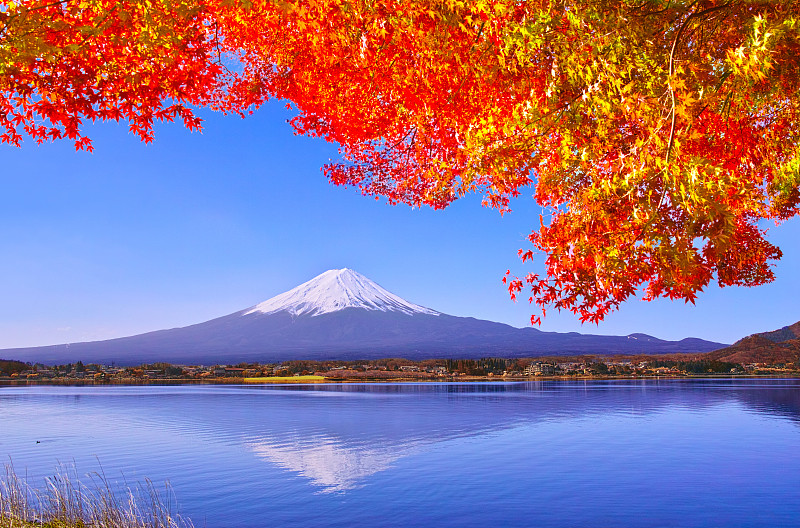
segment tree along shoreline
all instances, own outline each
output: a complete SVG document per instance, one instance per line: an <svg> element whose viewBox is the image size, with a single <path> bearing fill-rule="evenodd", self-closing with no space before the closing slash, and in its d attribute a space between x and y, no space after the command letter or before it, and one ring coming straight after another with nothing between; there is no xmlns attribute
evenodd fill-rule
<svg viewBox="0 0 800 528"><path fill-rule="evenodd" d="M432 379L406 378L385 379L371 378L344 378L316 380L276 381L252 381L239 379L225 378L209 381L188 380L180 379L95 381L67 380L11 380L0 377L0 387L44 385L61 386L163 386L186 385L239 385L272 384L276 385L299 384L390 383L477 383L488 382L497 383L543 381L632 380L667 380L671 379L690 380L729 379L800 379L800 372L781 374L770 372L759 374L727 375L711 374L677 375L621 376L544 376L510 377L470 376Z"/></svg>
<svg viewBox="0 0 800 528"><path fill-rule="evenodd" d="M354 382L395 382L522 381L531 380L686 378L716 376L767 376L800 377L800 361L761 363L736 363L710 358L706 355L675 354L664 356L585 356L522 358L438 359L415 361L399 358L365 361L313 361L293 360L280 363L239 363L235 365L175 365L161 362L124 367L79 362L52 366L0 359L0 383L85 384L113 384L134 385L154 383L205 383L209 384L252 383L331 383Z"/></svg>

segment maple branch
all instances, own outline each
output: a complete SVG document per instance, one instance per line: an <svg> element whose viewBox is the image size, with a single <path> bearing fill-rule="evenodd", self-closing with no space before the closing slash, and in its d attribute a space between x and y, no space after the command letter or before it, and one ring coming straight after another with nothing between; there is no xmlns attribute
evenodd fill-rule
<svg viewBox="0 0 800 528"><path fill-rule="evenodd" d="M669 84L669 91L671 99L671 123L669 139L667 148L666 159L666 165L669 165L671 152L674 142L675 129L676 119L676 113L674 91Z"/></svg>
<svg viewBox="0 0 800 528"><path fill-rule="evenodd" d="M457 88L448 95L448 103L452 102L454 96L458 94L465 83L467 79L467 75L464 75L461 80ZM489 48L485 46L483 50L475 62L476 63L482 60ZM471 49L474 49L475 46L474 43ZM481 26L481 31L483 30L483 26Z"/></svg>
<svg viewBox="0 0 800 528"><path fill-rule="evenodd" d="M389 146L388 150L393 150L397 148L401 143L404 143L407 138L413 133L414 135L410 144L413 145L415 140L417 128L416 126L412 127L400 138L390 147Z"/></svg>
<svg viewBox="0 0 800 528"><path fill-rule="evenodd" d="M675 37L671 48L669 61L668 80L667 84L671 99L671 125L666 157L666 164L669 165L671 153L674 143L675 136L676 114L674 90L671 84L671 80L674 74L674 57L677 46L683 33L691 20L700 16L726 8L731 4L729 2L724 4L703 10L703 11L691 13L684 21L681 25Z"/></svg>
<svg viewBox="0 0 800 528"><path fill-rule="evenodd" d="M520 129L524 130L539 122L548 118L558 111L559 117L578 100L583 97L583 93L578 93L571 99L552 109L538 118L525 123ZM540 137L547 133L558 121L557 119L545 129L543 133L537 134Z"/></svg>
<svg viewBox="0 0 800 528"><path fill-rule="evenodd" d="M6 11L5 14L8 14L7 21L2 29L2 33L0 36L5 37L8 28L10 24L8 23L18 17L24 12L25 13L36 11L44 9L58 5L67 3L70 0L58 0L54 2L49 4L48 4L31 8L26 8L24 11L20 10L16 10L14 13L10 14ZM31 30L17 37L18 38L23 38L33 33L34 30Z"/></svg>
<svg viewBox="0 0 800 528"><path fill-rule="evenodd" d="M25 12L35 11L68 3L69 0L60 0L52 3L27 9ZM99 29L103 22L105 22L108 17L117 10L118 5L114 5L110 10L106 11L100 19L96 22L95 28ZM38 30L44 29L41 25L40 26L32 29L24 33L15 36L15 40L20 40L31 35ZM5 24L0 35L0 37L5 38L9 24ZM79 45L85 44L91 35L85 33ZM13 20L16 17L20 16L22 12L18 11L8 17L9 20Z"/></svg>
<svg viewBox="0 0 800 528"><path fill-rule="evenodd" d="M667 2L666 6L662 10L642 12L639 16L645 17L649 16L663 13L667 11L670 7L670 2ZM640 5L636 6L632 6L631 10L628 12L632 13L643 10L645 6L646 6L651 2L645 2Z"/></svg>
<svg viewBox="0 0 800 528"><path fill-rule="evenodd" d="M100 27L106 20L109 16L117 10L118 5L114 5L111 9L105 12L102 17L97 22L95 28L100 30ZM85 33L80 45L85 44L88 39L89 39L90 35Z"/></svg>

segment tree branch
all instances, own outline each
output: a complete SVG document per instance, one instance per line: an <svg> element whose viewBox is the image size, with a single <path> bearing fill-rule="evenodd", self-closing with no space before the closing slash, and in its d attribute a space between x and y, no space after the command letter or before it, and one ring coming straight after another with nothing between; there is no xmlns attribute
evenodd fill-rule
<svg viewBox="0 0 800 528"><path fill-rule="evenodd" d="M703 11L691 13L684 21L681 25L673 41L671 49L669 61L668 82L668 87L671 99L671 125L666 157L666 163L668 166L670 162L671 152L674 144L676 120L675 102L674 89L672 88L671 81L674 74L674 58L676 49L679 42L690 21L695 18L713 12L726 8L730 5L730 2L724 4L703 10Z"/></svg>

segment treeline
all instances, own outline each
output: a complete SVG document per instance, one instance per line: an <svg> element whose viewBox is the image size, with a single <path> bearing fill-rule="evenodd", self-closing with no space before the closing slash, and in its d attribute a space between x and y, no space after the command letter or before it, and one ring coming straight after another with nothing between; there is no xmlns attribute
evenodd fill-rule
<svg viewBox="0 0 800 528"><path fill-rule="evenodd" d="M477 376L485 376L491 374L501 374L509 369L510 364L515 363L515 360L509 360L501 358L493 358L483 358L475 360L471 359L449 359L445 360L445 366L448 372L462 372L468 375Z"/></svg>
<svg viewBox="0 0 800 528"><path fill-rule="evenodd" d="M335 377L354 377L376 375L375 371L383 371L382 376L392 377L393 373L426 373L431 375L506 376L519 376L523 374L577 376L590 375L613 376L645 375L660 374L655 369L669 369L692 375L743 373L758 372L758 368L728 361L685 355L673 355L669 357L631 356L601 357L588 356L515 358L486 357L478 359L439 359L413 360L402 358L388 358L373 360L291 360L280 363L241 362L235 365L195 366L178 366L165 362L144 363L137 366L104 366L92 363L77 362L51 366L38 363L34 364L16 360L0 359L0 377L26 376L30 378L92 378L96 379L127 378L192 378L284 376L305 375L323 372ZM525 371L531 365L533 371Z"/></svg>
<svg viewBox="0 0 800 528"><path fill-rule="evenodd" d="M275 375L290 375L325 371L335 368L344 368L348 370L359 371L374 369L379 369L391 371L400 371L403 366L413 365L422 368L444 366L446 359L411 360L402 358L383 358L385 359L367 360L293 360L284 361L278 364L240 363L232 366L240 368L257 370L267 366L280 366L280 370L276 371Z"/></svg>
<svg viewBox="0 0 800 528"><path fill-rule="evenodd" d="M58 375L62 374L81 373L89 371L97 371L103 368L100 364L85 364L81 361L70 363L55 365L47 365L40 363L31 364L16 360L12 360L0 359L0 376L9 376L28 371L50 371Z"/></svg>
<svg viewBox="0 0 800 528"><path fill-rule="evenodd" d="M180 367L164 362L154 362L156 363L143 364L138 367L129 367L124 370L131 372L135 370L154 371L159 371L169 376L180 376L184 374L184 370Z"/></svg>
<svg viewBox="0 0 800 528"><path fill-rule="evenodd" d="M103 368L101 365L92 363L85 365L81 360L73 363L61 364L52 366L48 366L41 364L37 364L33 365L34 370L45 369L49 369L56 373L69 374L73 372L81 373L89 371L97 371Z"/></svg>
<svg viewBox="0 0 800 528"><path fill-rule="evenodd" d="M660 360L658 359L651 362L654 369L662 367L671 368L694 374L713 373L728 373L732 370L744 370L741 364L716 360L700 360L680 361Z"/></svg>
<svg viewBox="0 0 800 528"><path fill-rule="evenodd" d="M30 364L24 363L20 361L0 359L0 375L5 376L10 376L13 374L17 374L21 372L26 371L32 368Z"/></svg>

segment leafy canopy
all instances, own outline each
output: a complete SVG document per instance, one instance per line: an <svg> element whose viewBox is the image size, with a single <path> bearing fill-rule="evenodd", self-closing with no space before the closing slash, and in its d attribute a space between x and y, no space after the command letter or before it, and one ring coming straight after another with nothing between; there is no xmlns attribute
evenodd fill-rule
<svg viewBox="0 0 800 528"><path fill-rule="evenodd" d="M723 285L758 285L775 279L771 265L782 253L765 239L764 220L782 221L798 213L800 166L798 136L799 2L684 0L467 1L447 0L91 0L54 2L36 0L6 5L0 14L0 122L6 128L2 140L19 144L22 129L38 140L67 136L87 146L78 129L82 119L127 119L133 131L149 142L154 119L183 118L189 128L200 125L184 104L245 113L272 97L290 101L298 113L291 123L297 133L322 137L340 144L342 160L323 168L332 183L357 186L365 194L387 197L391 202L442 208L468 192L482 193L487 205L506 212L513 198L530 191L544 210L529 238L533 248L519 252L524 262L543 251L547 274L505 279L513 297L528 288L532 303L577 312L582 320L597 322L640 289L647 300L662 297L691 301L712 279Z"/></svg>
<svg viewBox="0 0 800 528"><path fill-rule="evenodd" d="M213 56L213 42L208 33L213 27L207 17L207 6L192 1L150 0L23 0L0 3L0 141L19 145L23 132L39 142L64 138L73 140L77 149L92 149L90 140L81 133L80 127L84 120L127 120L131 131L147 142L153 139L153 120L170 121L179 116L190 130L199 127L199 121L185 105L206 105L216 94L222 69Z"/></svg>

